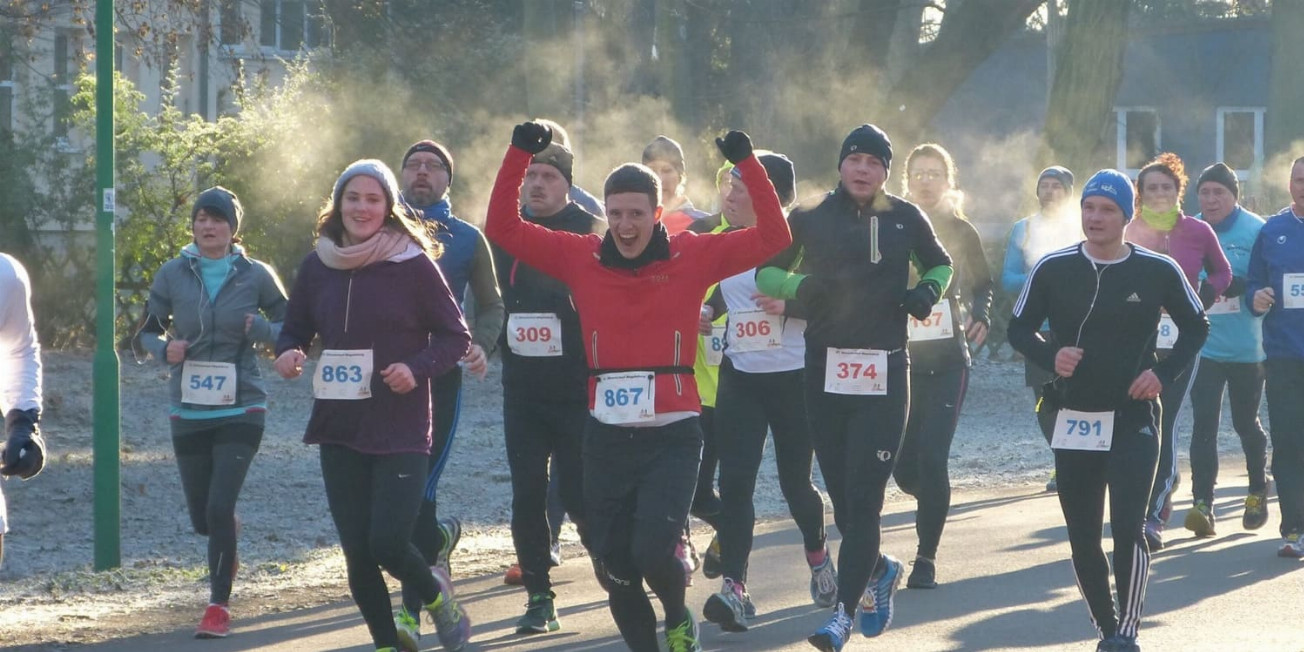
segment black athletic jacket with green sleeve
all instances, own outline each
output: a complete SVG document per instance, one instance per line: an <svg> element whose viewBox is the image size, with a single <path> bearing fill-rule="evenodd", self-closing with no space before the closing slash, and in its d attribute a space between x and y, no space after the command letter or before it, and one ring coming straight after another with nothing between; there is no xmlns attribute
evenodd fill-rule
<svg viewBox="0 0 1304 652"><path fill-rule="evenodd" d="M1035 364L1053 372L1058 347L1042 339L1037 330L1047 320L1057 343L1082 348L1083 356L1072 376L1057 381L1063 388L1061 407L1084 411L1114 411L1129 403L1128 391L1136 376L1150 368L1165 386L1198 355L1210 328L1199 299L1172 258L1130 243L1128 255L1119 261L1105 262L1091 259L1081 243L1048 254L1034 266L1015 306L1008 330L1009 343ZM1170 355L1158 362L1155 350L1161 309L1168 312L1180 332Z"/></svg>

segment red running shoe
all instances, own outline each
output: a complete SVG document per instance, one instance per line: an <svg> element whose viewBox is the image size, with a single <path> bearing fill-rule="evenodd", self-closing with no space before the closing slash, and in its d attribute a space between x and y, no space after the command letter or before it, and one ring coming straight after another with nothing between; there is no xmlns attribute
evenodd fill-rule
<svg viewBox="0 0 1304 652"><path fill-rule="evenodd" d="M209 604L195 633L196 638L203 639L224 638L229 635L230 616L227 606L216 604Z"/></svg>

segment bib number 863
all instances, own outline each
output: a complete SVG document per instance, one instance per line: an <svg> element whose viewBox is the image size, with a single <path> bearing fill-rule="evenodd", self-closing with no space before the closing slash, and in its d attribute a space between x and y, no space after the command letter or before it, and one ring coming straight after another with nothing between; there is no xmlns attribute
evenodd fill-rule
<svg viewBox="0 0 1304 652"><path fill-rule="evenodd" d="M643 391L641 388L631 388L609 389L604 391L603 399L606 406L611 407L633 405L638 405Z"/></svg>
<svg viewBox="0 0 1304 652"><path fill-rule="evenodd" d="M362 370L360 366L356 365L337 365L333 366L327 365L322 368L321 378L325 382L337 382L341 383L350 382L357 383L362 381Z"/></svg>

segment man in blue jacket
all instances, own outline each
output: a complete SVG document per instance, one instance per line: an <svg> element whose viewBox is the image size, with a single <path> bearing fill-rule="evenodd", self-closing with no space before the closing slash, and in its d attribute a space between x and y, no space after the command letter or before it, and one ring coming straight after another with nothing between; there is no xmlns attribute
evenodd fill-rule
<svg viewBox="0 0 1304 652"><path fill-rule="evenodd" d="M1281 520L1280 532L1284 540L1277 555L1288 558L1304 558L1304 459L1304 387L1304 230L1304 156L1292 164L1289 185L1292 204L1268 219L1255 242L1251 255L1246 292L1252 298L1251 309L1254 315L1263 315L1263 343L1265 355L1266 388L1273 453L1272 470L1277 483Z"/></svg>

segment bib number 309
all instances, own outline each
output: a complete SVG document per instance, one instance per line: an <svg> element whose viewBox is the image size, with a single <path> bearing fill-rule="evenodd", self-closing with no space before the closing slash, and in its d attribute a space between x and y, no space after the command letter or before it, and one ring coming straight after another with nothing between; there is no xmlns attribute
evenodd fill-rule
<svg viewBox="0 0 1304 652"><path fill-rule="evenodd" d="M636 371L601 374L596 378L593 416L601 422L612 425L619 425L651 421L655 419L655 375L651 372Z"/></svg>
<svg viewBox="0 0 1304 652"><path fill-rule="evenodd" d="M1107 451L1111 449L1114 424L1114 412L1084 412L1062 409L1057 412L1056 422L1051 444L1054 449L1066 450Z"/></svg>
<svg viewBox="0 0 1304 652"><path fill-rule="evenodd" d="M209 405L213 406L234 405L236 401L236 365L232 363L187 360L182 367L182 402L197 405Z"/></svg>
<svg viewBox="0 0 1304 652"><path fill-rule="evenodd" d="M559 317L554 313L513 313L508 318L507 338L509 347L514 354L525 357L554 357L563 355L561 332L562 325Z"/></svg>
<svg viewBox="0 0 1304 652"><path fill-rule="evenodd" d="M887 395L887 352L882 350L860 349L840 349L831 347L827 351L824 392L836 394L859 395Z"/></svg>
<svg viewBox="0 0 1304 652"><path fill-rule="evenodd" d="M370 385L374 366L372 350L328 350L322 352L313 380L314 397L318 399L341 400L363 400L371 397Z"/></svg>

